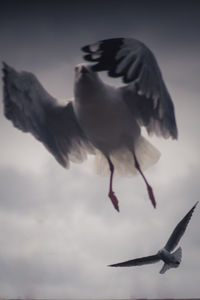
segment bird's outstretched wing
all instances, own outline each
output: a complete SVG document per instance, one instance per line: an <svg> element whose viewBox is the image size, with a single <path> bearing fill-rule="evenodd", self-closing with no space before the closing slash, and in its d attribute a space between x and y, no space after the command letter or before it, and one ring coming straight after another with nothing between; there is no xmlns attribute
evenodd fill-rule
<svg viewBox="0 0 200 300"><path fill-rule="evenodd" d="M191 218L194 210L198 202L192 207L192 208L185 216L177 225L171 235L166 244L164 248L170 252L175 249L184 233Z"/></svg>
<svg viewBox="0 0 200 300"><path fill-rule="evenodd" d="M30 132L36 138L44 144L47 149L51 152L59 163L64 167L68 167L69 161L82 161L86 156L87 151L92 151L92 147L80 127L76 119L71 102L64 106L59 105L56 99L49 95L34 75L34 74L23 71L19 72L4 63L3 66L3 80L4 84L3 89L4 114L13 124L17 128L25 132Z"/></svg>
<svg viewBox="0 0 200 300"><path fill-rule="evenodd" d="M160 259L159 255L155 254L157 255L148 256L140 258L135 258L137 259L130 260L123 262L110 265L108 266L113 267L125 267L138 266L142 265L155 263L159 261Z"/></svg>
<svg viewBox="0 0 200 300"><path fill-rule="evenodd" d="M141 42L135 39L115 38L113 39L103 40L90 45L83 47L82 50L87 53L84 57L87 61L93 62L92 70L97 72L102 71L108 71L108 75L112 77L122 77L123 82L129 85L120 88L123 97L133 114L141 125L145 126L149 134L155 133L166 138L170 136L175 140L178 136L173 103L163 80L159 66L152 52Z"/></svg>

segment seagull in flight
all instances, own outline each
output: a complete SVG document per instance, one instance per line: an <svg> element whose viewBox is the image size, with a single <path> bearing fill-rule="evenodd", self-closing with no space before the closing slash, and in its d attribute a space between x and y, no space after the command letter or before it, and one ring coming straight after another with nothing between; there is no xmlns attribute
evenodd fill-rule
<svg viewBox="0 0 200 300"><path fill-rule="evenodd" d="M24 71L19 72L3 62L3 70L4 94L3 99L5 116L20 130L31 133L35 138L39 140L63 167L68 168L70 162L81 162L86 159L88 153L95 155L99 172L103 174L105 167L110 174L109 189L108 195L117 211L119 211L118 199L113 190L113 177L115 169L120 174L141 174L146 185L149 197L154 207L156 207L156 202L153 191L143 172L148 167L156 162L160 156L160 152L141 135L141 127L145 127L148 133L167 138L177 139L178 135L174 110L174 106L161 74L160 69L154 55L148 47L138 40L130 38L115 38L100 41L83 47L84 59L90 63L79 64L75 68L74 93L74 99L67 101L63 106L45 90L34 74ZM124 84L119 87L105 84L99 76L100 71L106 71L110 77L120 77Z"/></svg>
<svg viewBox="0 0 200 300"><path fill-rule="evenodd" d="M115 264L109 265L111 267L126 267L137 266L159 262L161 260L165 263L160 271L160 274L164 274L168 269L173 268L177 268L180 264L182 256L182 248L180 247L176 250L173 252L171 252L175 249L184 233L191 218L194 210L198 202L192 207L192 208L185 216L177 225L172 233L165 246L160 250L159 250L157 254L149 256L138 258Z"/></svg>

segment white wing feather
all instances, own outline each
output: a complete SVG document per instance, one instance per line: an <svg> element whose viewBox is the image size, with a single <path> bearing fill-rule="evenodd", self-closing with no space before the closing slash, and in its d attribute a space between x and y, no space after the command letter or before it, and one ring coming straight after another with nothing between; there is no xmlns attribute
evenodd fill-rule
<svg viewBox="0 0 200 300"><path fill-rule="evenodd" d="M49 95L37 79L34 74L26 72L18 72L4 63L3 71L4 91L3 102L4 100L4 111L5 115L13 124L17 128L25 132L29 132L37 139L42 142L45 146L53 155L60 164L64 167L69 167L69 160L77 162L83 161L86 157L88 152L92 152L93 150L91 145L79 125L76 119L71 102L64 106L59 105L56 99Z"/></svg>

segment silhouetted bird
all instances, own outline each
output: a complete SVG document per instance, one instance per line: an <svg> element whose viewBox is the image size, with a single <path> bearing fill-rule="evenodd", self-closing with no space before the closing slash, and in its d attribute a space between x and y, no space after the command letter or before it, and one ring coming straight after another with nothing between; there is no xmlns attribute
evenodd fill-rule
<svg viewBox="0 0 200 300"><path fill-rule="evenodd" d="M157 254L149 256L138 258L115 264L110 265L108 266L115 267L126 267L137 266L159 262L161 259L164 263L164 264L160 272L161 274L165 273L168 269L173 268L177 268L180 264L182 256L182 250L180 246L176 251L175 250L172 254L171 252L175 249L184 233L189 222L192 216L194 210L198 202L197 202L181 221L178 224L175 228L165 246L160 250L159 250Z"/></svg>

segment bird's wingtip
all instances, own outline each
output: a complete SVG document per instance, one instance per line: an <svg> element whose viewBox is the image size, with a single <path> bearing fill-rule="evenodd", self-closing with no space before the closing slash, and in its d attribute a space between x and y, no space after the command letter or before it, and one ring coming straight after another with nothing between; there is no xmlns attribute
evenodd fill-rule
<svg viewBox="0 0 200 300"><path fill-rule="evenodd" d="M16 74L16 70L5 62L6 61L2 61L2 71L5 78L8 74L13 73L15 72Z"/></svg>
<svg viewBox="0 0 200 300"><path fill-rule="evenodd" d="M12 68L4 61L2 61L2 70L4 73L5 75L5 72L10 70Z"/></svg>
<svg viewBox="0 0 200 300"><path fill-rule="evenodd" d="M2 68L3 77L4 78L2 78L5 83L5 79L8 68L8 64L7 66L6 62L2 61L2 66L1 70Z"/></svg>
<svg viewBox="0 0 200 300"><path fill-rule="evenodd" d="M196 207L199 202L198 200L191 209L188 214L193 214L194 211Z"/></svg>
<svg viewBox="0 0 200 300"><path fill-rule="evenodd" d="M2 61L2 64L3 68L8 68L9 67L7 63L4 61Z"/></svg>

